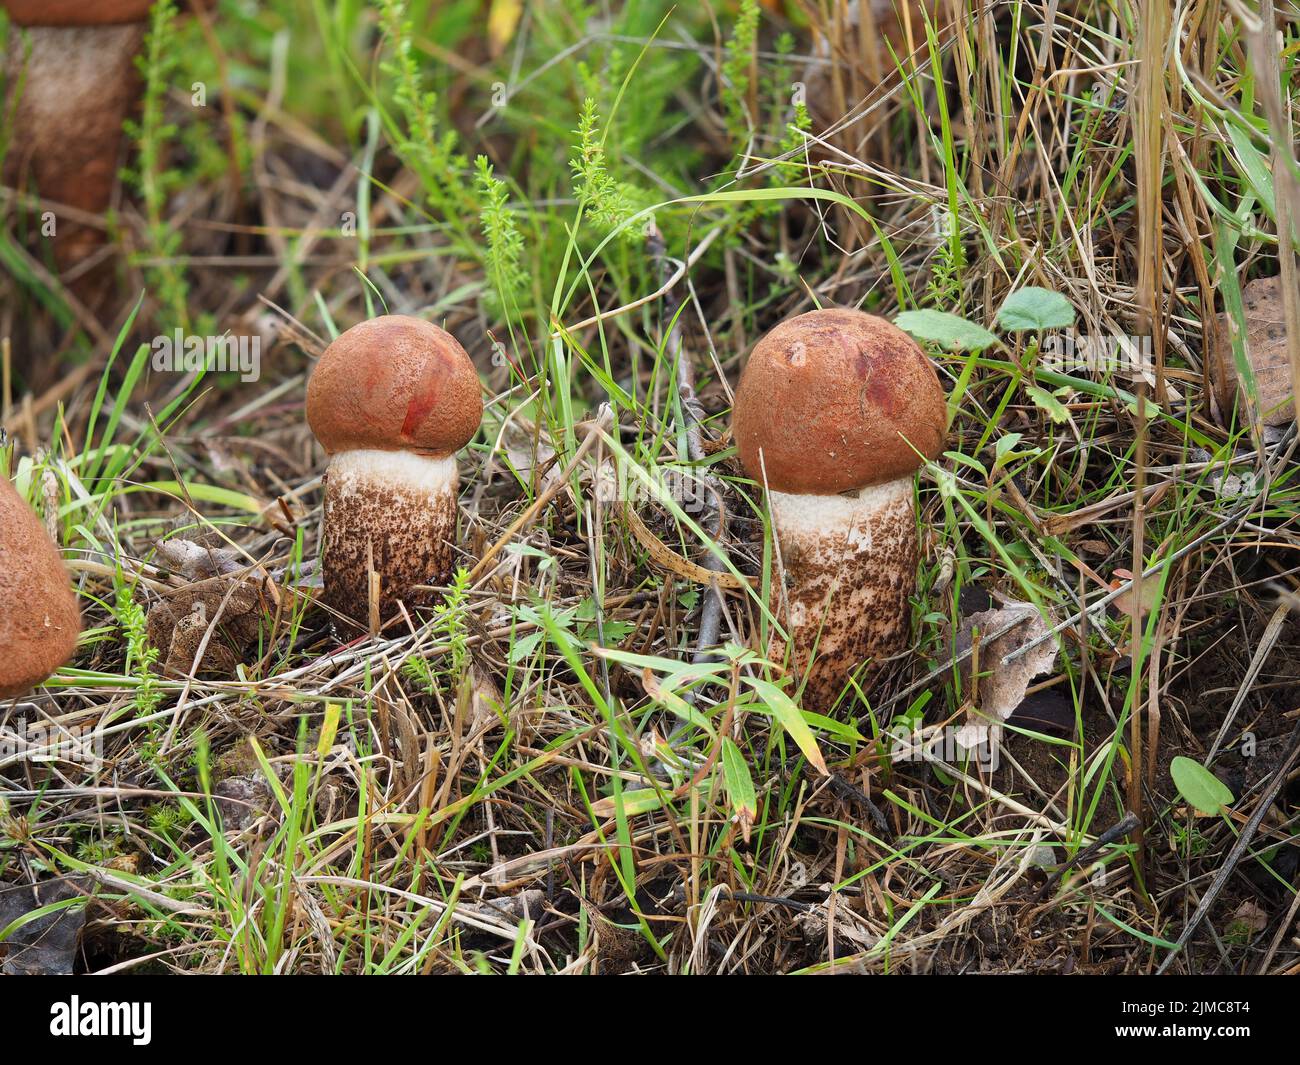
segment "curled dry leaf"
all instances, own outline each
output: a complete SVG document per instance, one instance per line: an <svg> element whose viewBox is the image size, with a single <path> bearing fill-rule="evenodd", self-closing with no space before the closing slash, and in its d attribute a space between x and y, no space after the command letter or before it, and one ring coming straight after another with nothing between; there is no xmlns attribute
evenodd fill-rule
<svg viewBox="0 0 1300 1065"><path fill-rule="evenodd" d="M716 581L719 588L738 589L745 587L743 582L730 573L710 570L683 557L667 546L645 523L630 504L624 504L622 511L629 529L649 554L651 561L660 568L692 582L706 586Z"/></svg>
<svg viewBox="0 0 1300 1065"><path fill-rule="evenodd" d="M1037 608L1027 603L1011 602L1005 606L969 615L963 621L956 638L953 654L958 655L969 649L979 633L977 650L958 664L962 695L972 703L967 721L957 733L957 743L968 749L998 741L1002 723L1021 705L1032 678L1052 670L1057 656L1055 640L1046 639L1032 650L1006 664L1001 659L1033 641L1046 637L1050 629ZM972 682L973 665L978 671L978 690ZM1001 633L992 639L981 638L984 633Z"/></svg>
<svg viewBox="0 0 1300 1065"><path fill-rule="evenodd" d="M227 548L209 547L181 537L158 541L155 546L159 565L177 573L192 581L202 580L236 571L242 566L235 552Z"/></svg>
<svg viewBox="0 0 1300 1065"><path fill-rule="evenodd" d="M185 676L191 673L231 674L259 632L263 613L259 582L253 578L236 578L231 575L244 568L236 553L224 548L211 548L183 539L174 538L157 544L158 561L193 583L174 592L151 607L147 616L147 633L150 644L158 649L164 675ZM198 662L194 661L206 636L207 643ZM209 638L208 631L215 619L217 624Z"/></svg>
<svg viewBox="0 0 1300 1065"><path fill-rule="evenodd" d="M1246 335L1244 339L1246 356L1255 378L1260 418L1264 426L1282 426L1293 420L1295 416L1282 293L1281 278L1273 277L1253 280L1242 287L1242 299L1245 315ZM1232 337L1236 326L1227 312L1219 316L1213 334L1215 371L1219 379L1218 398L1226 416L1241 388L1233 353Z"/></svg>
<svg viewBox="0 0 1300 1065"><path fill-rule="evenodd" d="M1142 582L1140 599L1135 593L1135 588L1131 585L1113 600L1113 605L1118 611L1139 622L1153 609L1160 590L1158 581L1153 577ZM1122 587L1125 583L1133 580L1134 574L1128 569L1115 569L1110 587L1114 590Z"/></svg>
<svg viewBox="0 0 1300 1065"><path fill-rule="evenodd" d="M503 697L492 675L488 670L476 660L470 663L471 704L470 719L472 728L475 732L492 728L499 724L504 701Z"/></svg>
<svg viewBox="0 0 1300 1065"><path fill-rule="evenodd" d="M461 905L468 911L487 918L504 917L513 922L525 920L537 921L545 914L546 894L540 889L527 889L512 895L508 895L493 899L486 899L479 903L466 903Z"/></svg>
<svg viewBox="0 0 1300 1065"><path fill-rule="evenodd" d="M1234 912L1228 930L1257 934L1261 933L1268 927L1269 921L1267 913L1252 900L1244 900Z"/></svg>

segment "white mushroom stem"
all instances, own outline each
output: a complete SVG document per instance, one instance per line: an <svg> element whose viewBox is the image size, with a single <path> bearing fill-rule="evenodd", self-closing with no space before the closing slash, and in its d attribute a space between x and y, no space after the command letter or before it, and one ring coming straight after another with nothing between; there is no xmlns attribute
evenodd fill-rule
<svg viewBox="0 0 1300 1065"><path fill-rule="evenodd" d="M428 457L404 451L354 450L335 453L326 472L322 557L325 604L364 625L371 624L370 572L378 576L378 616L386 619L399 599L409 607L428 601L432 593L411 591L415 585L445 585L452 574L457 511L458 469L454 457Z"/></svg>
<svg viewBox="0 0 1300 1065"><path fill-rule="evenodd" d="M912 476L865 488L852 495L814 495L768 492L780 557L775 564L771 608L791 636L789 664L799 678L806 680L803 702L809 709L828 710L845 688L850 675L867 659L877 664L906 645L910 618L909 598L915 587L917 548ZM777 662L785 659L786 645L778 636L768 652Z"/></svg>

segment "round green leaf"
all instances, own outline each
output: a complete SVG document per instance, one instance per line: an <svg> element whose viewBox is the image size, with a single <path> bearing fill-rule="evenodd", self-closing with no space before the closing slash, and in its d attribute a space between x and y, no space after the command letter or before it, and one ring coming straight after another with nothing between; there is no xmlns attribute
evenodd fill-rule
<svg viewBox="0 0 1300 1065"><path fill-rule="evenodd" d="M1010 331L1038 331L1071 327L1075 321L1075 311L1067 299L1061 294L1044 288L1030 286L1018 290L1009 295L996 315L998 327Z"/></svg>
<svg viewBox="0 0 1300 1065"><path fill-rule="evenodd" d="M950 351L981 351L998 343L997 336L980 326L956 315L934 310L920 310L900 313L895 319L895 325L917 339L932 342Z"/></svg>
<svg viewBox="0 0 1300 1065"><path fill-rule="evenodd" d="M1181 797L1203 815L1212 817L1235 800L1231 790L1203 765L1187 757L1179 756L1173 759L1170 770L1173 781Z"/></svg>

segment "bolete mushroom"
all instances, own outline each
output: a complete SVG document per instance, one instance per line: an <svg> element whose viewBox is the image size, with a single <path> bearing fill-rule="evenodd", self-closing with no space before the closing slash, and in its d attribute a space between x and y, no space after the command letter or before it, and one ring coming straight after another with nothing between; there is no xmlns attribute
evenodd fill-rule
<svg viewBox="0 0 1300 1065"><path fill-rule="evenodd" d="M766 486L779 551L769 606L789 632L791 665L804 682L804 705L825 710L833 704L853 670L867 659L877 664L906 645L910 615L908 599L915 587L917 540L913 480L922 459L938 455L946 432L946 400L934 368L917 344L889 321L854 310L824 308L782 322L757 343L742 374L733 409L733 431L742 464L749 475ZM779 638L768 651L776 661L784 658L787 648Z"/></svg>
<svg viewBox="0 0 1300 1065"><path fill-rule="evenodd" d="M347 330L329 345L314 368L307 389L307 418L313 432L331 458L326 475L322 556L325 604L364 625L371 624L370 572L378 577L377 605L380 618L389 617L400 600L410 608L428 600L431 593L414 591L415 585L444 585L452 573L459 479L455 453L472 439L483 415L479 381L471 360L456 339L441 328L414 317L393 315L367 320Z"/></svg>
<svg viewBox="0 0 1300 1065"><path fill-rule="evenodd" d="M80 629L80 615L63 560L37 517L6 477L0 477L0 603L5 604L0 611L0 699L12 699L45 680L72 655Z"/></svg>
<svg viewBox="0 0 1300 1065"><path fill-rule="evenodd" d="M22 88L14 118L12 165L30 170L41 198L91 215L102 215L109 206L116 177L123 122L138 100L141 82L134 61L145 31L151 0L0 0L12 24L25 32L10 31L4 66L10 86ZM56 218L54 248L56 263L64 270L80 261L104 241L104 230L70 219Z"/></svg>

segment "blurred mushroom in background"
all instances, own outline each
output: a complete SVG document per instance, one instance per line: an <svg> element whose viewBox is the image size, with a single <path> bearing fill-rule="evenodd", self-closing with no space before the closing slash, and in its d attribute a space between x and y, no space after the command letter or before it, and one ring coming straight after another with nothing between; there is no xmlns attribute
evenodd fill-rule
<svg viewBox="0 0 1300 1065"><path fill-rule="evenodd" d="M102 216L110 205L118 169L123 123L137 103L142 84L134 61L146 29L150 0L104 0L92 4L75 0L0 0L10 22L3 69L8 108L16 104L11 149L5 163L4 183L39 198L53 218L42 217L41 235L52 236L55 263L80 299L92 300L97 280L84 264L105 243L105 230L92 219Z"/></svg>

